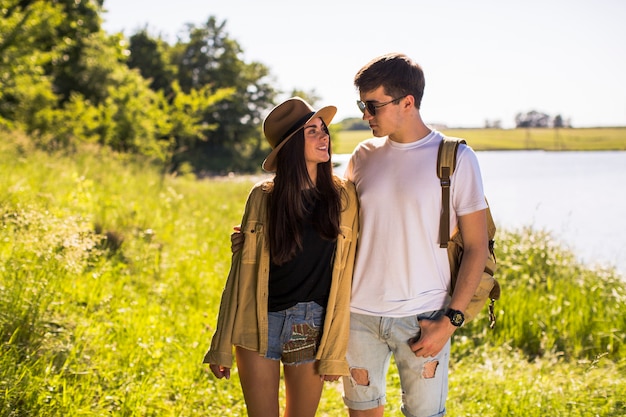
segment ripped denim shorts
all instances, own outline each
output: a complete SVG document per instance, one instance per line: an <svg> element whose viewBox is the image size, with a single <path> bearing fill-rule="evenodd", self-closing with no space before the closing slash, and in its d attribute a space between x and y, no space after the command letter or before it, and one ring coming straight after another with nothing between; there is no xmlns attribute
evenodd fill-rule
<svg viewBox="0 0 626 417"><path fill-rule="evenodd" d="M303 302L282 311L268 313L268 350L265 357L274 360L280 360L286 365L295 365L315 361L315 359L321 338L325 309L315 302Z"/></svg>

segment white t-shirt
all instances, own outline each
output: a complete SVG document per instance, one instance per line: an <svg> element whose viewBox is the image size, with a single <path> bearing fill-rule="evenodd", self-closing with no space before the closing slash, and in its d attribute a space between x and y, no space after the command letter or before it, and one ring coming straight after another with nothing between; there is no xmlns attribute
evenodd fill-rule
<svg viewBox="0 0 626 417"><path fill-rule="evenodd" d="M359 144L353 153L345 173L346 178L355 183L360 203L360 233L352 287L351 311L356 313L391 317L404 317L442 308L447 304L450 273L446 249L440 248L438 243L439 221L441 209L441 187L436 171L438 147L442 139L441 133L434 131L427 136L415 142L404 144L391 141L387 137L370 139ZM451 232L457 225L457 217L487 208L480 170L474 150L462 144L458 149L456 169L451 179Z"/></svg>

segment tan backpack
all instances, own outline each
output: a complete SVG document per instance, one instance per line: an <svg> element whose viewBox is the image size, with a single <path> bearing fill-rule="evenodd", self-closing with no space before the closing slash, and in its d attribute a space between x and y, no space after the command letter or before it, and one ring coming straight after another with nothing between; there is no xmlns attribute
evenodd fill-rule
<svg viewBox="0 0 626 417"><path fill-rule="evenodd" d="M451 282L450 295L453 292L463 254L463 241L460 231L456 230L452 237L450 237L450 193L451 177L455 169L457 149L460 143L467 143L464 139L449 137L445 137L439 148L437 164L437 174L441 184L442 192L442 204L443 208L440 220L439 240L441 248L447 248L451 274ZM496 228L488 205L487 210L487 218L489 254L480 283L465 312L465 322L472 320L481 310L488 299L490 299L489 312L490 328L494 328L496 321L494 310L495 301L500 298L500 286L494 276L497 267L494 249L494 240Z"/></svg>

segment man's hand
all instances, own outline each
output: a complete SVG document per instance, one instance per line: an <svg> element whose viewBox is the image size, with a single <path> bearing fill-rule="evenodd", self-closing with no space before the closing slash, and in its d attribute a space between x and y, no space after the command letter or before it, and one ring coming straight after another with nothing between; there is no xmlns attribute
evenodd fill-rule
<svg viewBox="0 0 626 417"><path fill-rule="evenodd" d="M320 378L323 381L327 381L331 382L338 381L340 377L339 375L321 375Z"/></svg>
<svg viewBox="0 0 626 417"><path fill-rule="evenodd" d="M214 364L210 364L210 368L213 374L219 379L224 378L229 379L230 377L230 368Z"/></svg>
<svg viewBox="0 0 626 417"><path fill-rule="evenodd" d="M241 233L241 229L240 225L238 225L233 227L234 232L230 235L231 241L231 252L234 253L242 249L244 240L244 236L242 232Z"/></svg>
<svg viewBox="0 0 626 417"><path fill-rule="evenodd" d="M423 319L419 321L421 331L419 339L415 340L411 339L409 342L411 349L418 357L435 357L443 348L457 328L450 321L447 317L443 316L437 320L433 320Z"/></svg>

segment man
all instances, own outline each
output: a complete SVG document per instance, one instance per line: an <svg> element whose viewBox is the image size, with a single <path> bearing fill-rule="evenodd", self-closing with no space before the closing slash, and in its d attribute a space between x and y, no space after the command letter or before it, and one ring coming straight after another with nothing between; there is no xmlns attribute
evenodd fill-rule
<svg viewBox="0 0 626 417"><path fill-rule="evenodd" d="M458 226L465 242L465 251L454 293L449 297L450 275L447 251L439 247L438 235L441 207L441 187L436 172L437 152L443 135L431 129L421 120L420 109L425 83L422 68L404 54L389 54L373 59L356 74L354 82L360 94L359 106L375 137L359 144L353 153L345 173L346 178L355 183L360 203L360 234L352 287L350 337L347 356L352 376L344 378L344 401L353 417L383 416L385 400L385 380L392 353L397 366L403 392L402 412L409 417L444 416L448 379L448 364L451 337L463 321L463 312L479 284L488 254L486 218L486 208L480 171L475 153L466 145L459 147L456 169L451 180L451 230Z"/></svg>

